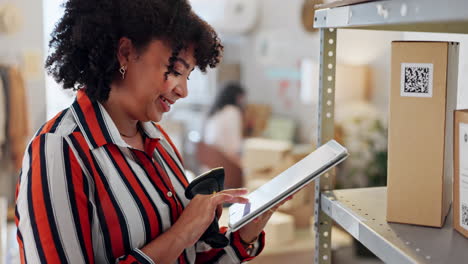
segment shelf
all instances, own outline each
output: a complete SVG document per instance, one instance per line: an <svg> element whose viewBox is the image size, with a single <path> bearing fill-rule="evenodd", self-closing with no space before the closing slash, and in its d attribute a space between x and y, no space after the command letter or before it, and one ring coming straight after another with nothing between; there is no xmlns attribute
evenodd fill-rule
<svg viewBox="0 0 468 264"><path fill-rule="evenodd" d="M385 219L386 213L386 187L360 189L338 190L322 193L321 200L322 210L354 237L385 262L390 263L460 263L468 259L468 240L452 229L452 217L450 212L442 229L400 224L387 223Z"/></svg>
<svg viewBox="0 0 468 264"><path fill-rule="evenodd" d="M437 0L387 0L383 1L375 1L346 6L316 10L314 28L352 28L403 31L436 32L455 33L468 33L468 1L464 0L449 0L445 1Z"/></svg>

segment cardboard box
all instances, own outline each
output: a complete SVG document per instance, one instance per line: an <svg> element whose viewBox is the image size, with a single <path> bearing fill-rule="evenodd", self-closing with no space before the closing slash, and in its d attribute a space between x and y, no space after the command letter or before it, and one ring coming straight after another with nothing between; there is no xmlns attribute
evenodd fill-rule
<svg viewBox="0 0 468 264"><path fill-rule="evenodd" d="M454 143L454 181L453 212L453 221L454 229L458 231L466 237L468 237L468 110L457 110L455 114Z"/></svg>
<svg viewBox="0 0 468 264"><path fill-rule="evenodd" d="M267 125L267 123L271 115L271 106L264 104L248 104L245 109L244 114L245 124L246 122L246 128L244 132L245 136L250 137L258 137L262 135Z"/></svg>
<svg viewBox="0 0 468 264"><path fill-rule="evenodd" d="M295 229L294 224L294 219L292 216L279 212L275 212L271 217L268 222L264 229L264 230L267 235L267 242L276 245L284 245L294 240L294 233Z"/></svg>
<svg viewBox="0 0 468 264"><path fill-rule="evenodd" d="M274 167L284 159L288 153L292 148L292 144L284 141L272 140L260 138L250 138L245 141L244 146L244 150L242 158L242 167L248 171L258 171L270 169Z"/></svg>
<svg viewBox="0 0 468 264"><path fill-rule="evenodd" d="M392 65L390 101L389 138L387 208L387 221L401 223L438 227L443 226L447 214L449 210L452 198L453 157L453 112L456 106L458 63L458 43L436 42L392 42Z"/></svg>
<svg viewBox="0 0 468 264"><path fill-rule="evenodd" d="M254 139L246 143L246 148L244 156L244 166L246 169L244 180L245 185L249 191L253 191L290 167L313 151L314 147L310 145L299 145L292 147L292 145L281 141L277 141L260 139ZM294 195L293 199L288 201L277 210L292 216L294 220L294 227L301 228L309 227L311 223L310 219L313 215L314 211L314 183L310 183L305 187Z"/></svg>
<svg viewBox="0 0 468 264"><path fill-rule="evenodd" d="M306 228L311 227L309 226L313 223L314 209L314 203L312 202L307 204L303 204L299 207L295 207L291 209L285 209L282 207L279 208L278 211L290 215L294 218L294 226L299 229ZM300 191L305 193L305 190ZM293 200L297 198L295 196Z"/></svg>
<svg viewBox="0 0 468 264"><path fill-rule="evenodd" d="M311 183L295 194L294 193L294 198L286 202L280 207L279 207L277 212L281 212L289 215L293 218L294 222L294 226L297 228L305 228L310 226L312 222L309 220L313 217L314 211L314 203L315 187L314 183ZM269 178L259 177L261 178L249 179L246 183L246 187L250 192L253 191L270 180Z"/></svg>

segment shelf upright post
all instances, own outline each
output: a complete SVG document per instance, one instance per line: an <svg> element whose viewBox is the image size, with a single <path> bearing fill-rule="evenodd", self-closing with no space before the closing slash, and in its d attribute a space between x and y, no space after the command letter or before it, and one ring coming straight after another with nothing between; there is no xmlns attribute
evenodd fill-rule
<svg viewBox="0 0 468 264"><path fill-rule="evenodd" d="M336 39L337 34L336 29L330 28L320 28L320 58L319 81L319 93L318 116L317 147L334 138L334 120L335 86L336 52ZM316 233L315 246L315 264L331 264L331 232L332 222L331 218L322 211L320 207L320 196L322 191L327 191L333 189L334 180L335 174L333 170L315 180L315 195L314 228Z"/></svg>

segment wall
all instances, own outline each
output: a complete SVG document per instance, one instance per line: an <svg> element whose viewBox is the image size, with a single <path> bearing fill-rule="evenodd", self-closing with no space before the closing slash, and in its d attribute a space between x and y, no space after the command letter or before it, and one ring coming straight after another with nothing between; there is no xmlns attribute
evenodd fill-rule
<svg viewBox="0 0 468 264"><path fill-rule="evenodd" d="M242 82L248 88L249 101L273 105L274 114L294 119L301 124L298 134L299 141L309 141L314 138L317 123L316 116L315 103L309 104L302 103L300 99L300 82L298 78L301 59L307 58L319 63L319 32L309 33L303 30L300 16L303 0L259 0L260 6L260 14L258 24L252 32L240 40L240 48L226 48L227 59L239 58L242 65ZM402 38L402 33L396 32L375 32L359 30L338 30L338 63L359 64L369 64L373 67L374 77L371 84L374 90L372 101L382 112L387 112L390 66L390 41ZM316 97L318 87L313 87ZM315 74L319 74L317 68Z"/></svg>
<svg viewBox="0 0 468 264"><path fill-rule="evenodd" d="M388 112L390 81L391 45L392 40L401 40L404 34L400 32L379 31L357 30L338 30L338 34L337 38L338 44L337 49L338 63L356 65L369 65L371 69L371 82L370 80L371 96L370 101L380 111L384 114Z"/></svg>
<svg viewBox="0 0 468 264"><path fill-rule="evenodd" d="M468 107L468 47L468 35L456 34L427 33L419 33L409 32L404 34L404 40L416 40L439 41L453 41L460 42L459 59L458 89L457 109L467 109Z"/></svg>
<svg viewBox="0 0 468 264"><path fill-rule="evenodd" d="M269 104L273 106L273 111L276 115L293 119L303 125L298 135L301 140L310 140L316 124L316 116L313 104L304 104L300 102L300 81L298 76L301 60L306 58L318 61L319 42L316 33L312 34L303 31L299 14L301 13L302 0L283 1L279 0L260 0L260 14L258 24L253 32L247 37L241 50L242 80L248 90L249 101L253 102Z"/></svg>
<svg viewBox="0 0 468 264"><path fill-rule="evenodd" d="M8 35L0 34L0 63L3 63L2 58L8 62L13 61L20 64L22 67L23 56L28 53L36 53L39 57L39 67L43 68L42 61L44 60L43 47L43 23L42 6L43 0L17 0L13 1L9 0L0 0L0 5L4 3L12 3L19 8L22 13L23 19L23 26L21 31L13 35ZM42 73L32 76L26 80L29 104L29 109L31 120L31 125L34 131L45 121L45 85L44 74Z"/></svg>
<svg viewBox="0 0 468 264"><path fill-rule="evenodd" d="M7 3L12 3L19 8L23 18L23 26L21 31L15 34L11 35L0 34L0 64L17 64L24 67L23 56L30 54L38 64L42 64L43 58L43 28L42 23L43 19L42 12L42 0L14 0L0 0L0 5ZM45 97L45 90L44 73L41 71L29 76L25 80L29 105L28 104L32 129L31 134L45 121L46 110ZM0 166L0 195L7 195L11 202L14 192L14 186L16 177L16 173L9 172L10 168L10 164L3 159ZM44 66L35 64L36 70Z"/></svg>

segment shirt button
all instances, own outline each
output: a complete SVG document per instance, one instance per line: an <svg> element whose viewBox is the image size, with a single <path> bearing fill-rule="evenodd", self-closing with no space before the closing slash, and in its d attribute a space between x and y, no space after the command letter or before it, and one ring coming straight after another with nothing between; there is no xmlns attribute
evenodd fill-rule
<svg viewBox="0 0 468 264"><path fill-rule="evenodd" d="M168 197L172 197L173 195L174 194L170 191L168 191L167 194Z"/></svg>

